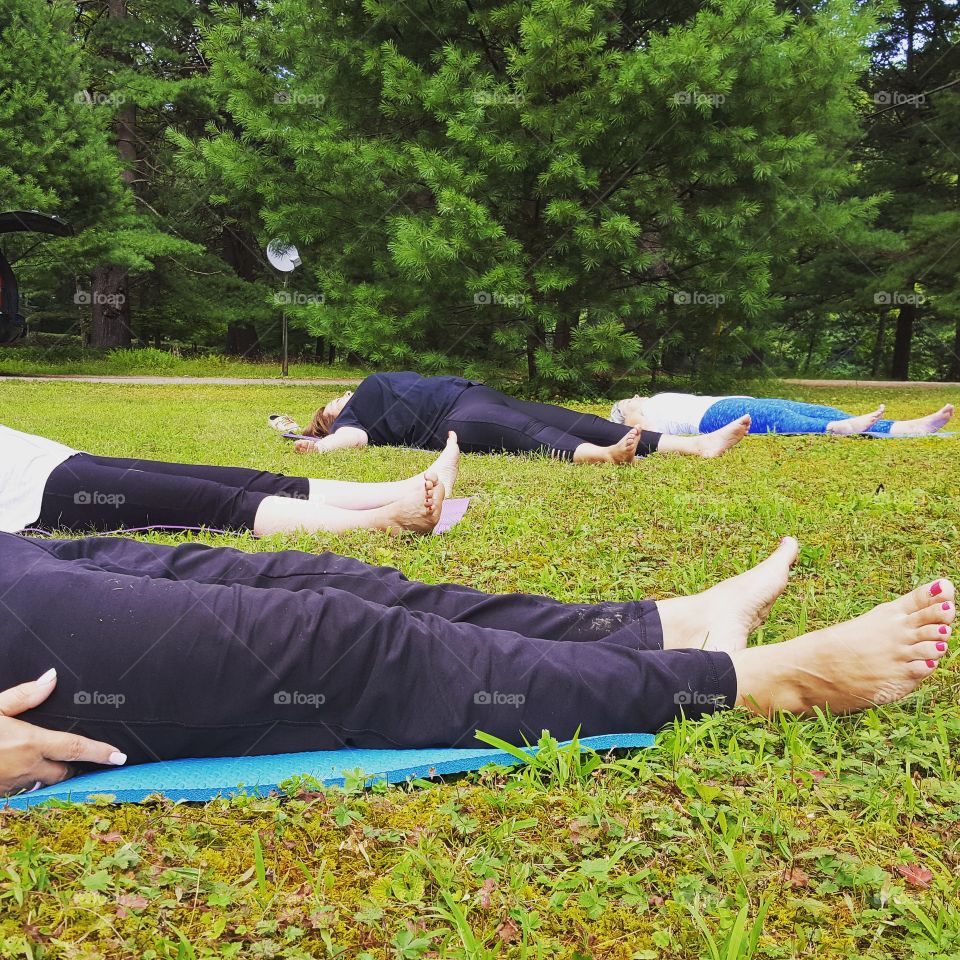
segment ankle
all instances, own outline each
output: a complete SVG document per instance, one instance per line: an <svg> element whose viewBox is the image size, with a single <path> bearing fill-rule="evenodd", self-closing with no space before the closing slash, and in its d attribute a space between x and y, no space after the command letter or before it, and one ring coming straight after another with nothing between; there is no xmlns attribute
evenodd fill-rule
<svg viewBox="0 0 960 960"><path fill-rule="evenodd" d="M779 711L797 714L807 713L811 703L816 701L815 675L805 668L795 649L798 639L745 649L731 654L737 680L737 705L764 716Z"/></svg>

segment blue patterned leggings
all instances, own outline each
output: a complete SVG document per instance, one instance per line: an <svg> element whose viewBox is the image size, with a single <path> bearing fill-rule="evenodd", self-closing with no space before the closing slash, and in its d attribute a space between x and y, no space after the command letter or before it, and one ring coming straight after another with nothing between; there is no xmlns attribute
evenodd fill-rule
<svg viewBox="0 0 960 960"><path fill-rule="evenodd" d="M825 433L827 424L835 420L849 418L850 414L836 408L781 399L736 397L719 400L709 407L699 424L701 433L711 432L732 422L745 414L750 414L752 418L750 434L778 433ZM871 428L871 432L889 433L894 420L880 420Z"/></svg>

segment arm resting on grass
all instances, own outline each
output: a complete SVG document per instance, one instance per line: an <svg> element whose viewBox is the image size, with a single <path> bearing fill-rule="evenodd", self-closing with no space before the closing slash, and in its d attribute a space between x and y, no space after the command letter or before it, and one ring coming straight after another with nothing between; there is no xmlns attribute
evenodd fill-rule
<svg viewBox="0 0 960 960"><path fill-rule="evenodd" d="M295 445L296 452L324 453L339 449L362 448L368 445L368 435L364 430L352 427L343 427L328 436L315 440L298 440Z"/></svg>

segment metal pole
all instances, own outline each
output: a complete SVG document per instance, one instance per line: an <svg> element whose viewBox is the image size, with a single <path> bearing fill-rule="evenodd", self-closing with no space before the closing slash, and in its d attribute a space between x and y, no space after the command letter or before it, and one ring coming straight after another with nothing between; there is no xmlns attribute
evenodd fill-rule
<svg viewBox="0 0 960 960"><path fill-rule="evenodd" d="M285 297L284 310L282 320L282 377L287 377L289 372L288 355L288 318L286 308L287 302ZM289 274L284 274L284 289L286 292Z"/></svg>

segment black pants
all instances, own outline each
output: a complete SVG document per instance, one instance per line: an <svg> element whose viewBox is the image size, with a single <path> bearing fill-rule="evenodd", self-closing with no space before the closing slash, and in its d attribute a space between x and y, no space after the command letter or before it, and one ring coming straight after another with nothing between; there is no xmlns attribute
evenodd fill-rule
<svg viewBox="0 0 960 960"><path fill-rule="evenodd" d="M620 441L631 428L590 414L570 410L560 406L519 400L482 385L474 385L463 391L438 432L444 441L449 430L456 430L462 449L466 452L531 452L546 453L560 459L571 460L576 449L582 443L610 446ZM642 431L637 453L642 456L656 451L661 434L650 431Z"/></svg>
<svg viewBox="0 0 960 960"><path fill-rule="evenodd" d="M735 701L736 680L728 655L697 650L663 650L659 614L653 601L570 605L543 597L486 594L463 586L411 583L398 572L330 554L254 553L189 544L172 547L116 538L42 541L0 533L0 665L3 689L57 667L60 679L52 698L22 718L45 727L74 731L114 744L135 762L191 756L253 754L358 746L472 746L476 729L519 743L548 729L558 738L626 731L654 731L684 712L693 718Z"/></svg>
<svg viewBox="0 0 960 960"><path fill-rule="evenodd" d="M38 525L44 529L78 531L132 529L149 526L176 527L207 527L217 529L252 530L255 516L262 500L271 495L306 499L309 495L308 479L240 468L182 464L121 458L100 457L82 453L71 457L55 469L45 486Z"/></svg>

